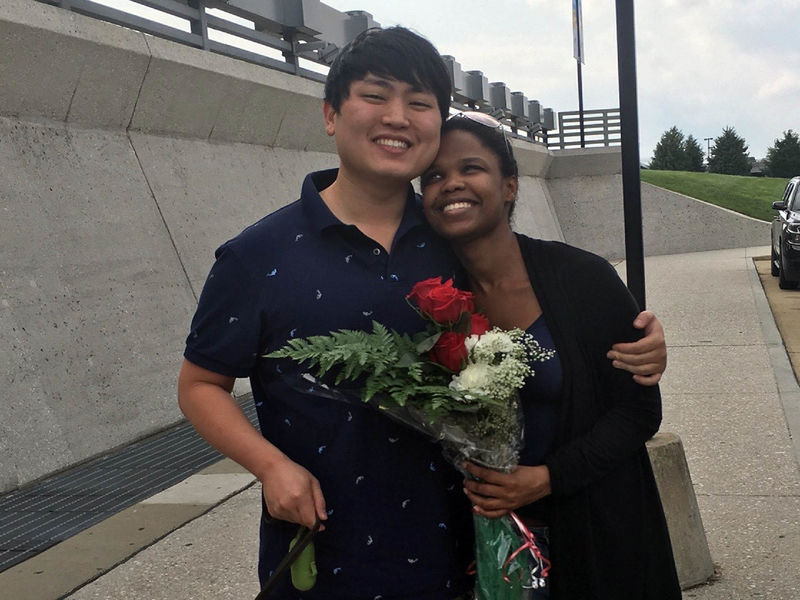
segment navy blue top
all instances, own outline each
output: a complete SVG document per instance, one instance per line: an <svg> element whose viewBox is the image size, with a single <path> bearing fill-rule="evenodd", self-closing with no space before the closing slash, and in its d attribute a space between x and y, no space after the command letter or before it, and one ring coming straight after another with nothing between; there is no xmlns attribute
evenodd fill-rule
<svg viewBox="0 0 800 600"><path fill-rule="evenodd" d="M525 418L524 433L524 445L520 455L520 464L530 466L542 465L545 461L545 457L553 450L556 432L559 402L562 390L562 365L557 353L551 358L543 362L533 363L534 376L528 379L520 392L520 399ZM540 315L537 319L527 330L539 343L544 349L555 349L555 345L544 315ZM515 510L519 515L548 522L551 500L547 497L541 500Z"/></svg>
<svg viewBox="0 0 800 600"><path fill-rule="evenodd" d="M300 199L260 220L216 250L216 261L207 278L186 344L185 357L194 364L223 375L250 378L263 436L319 479L329 515L325 531L316 536L317 586L301 595L303 599L348 600L399 597L432 600L451 598L463 592L467 582L464 573L472 548L471 510L462 489L461 476L444 461L439 447L366 406L332 400L299 391L289 383L303 370L292 362L263 359L262 355L283 346L288 338L324 334L340 328L371 329L372 319L398 331L417 332L425 325L404 299L415 282L434 276L452 277L457 263L446 244L435 235L422 217L418 201L409 185L407 206L389 254L354 226L344 224L331 213L318 194L335 179L336 169L307 175ZM261 525L259 573L263 583L287 551L298 526L270 519L265 510ZM287 577L271 598L300 598Z"/></svg>

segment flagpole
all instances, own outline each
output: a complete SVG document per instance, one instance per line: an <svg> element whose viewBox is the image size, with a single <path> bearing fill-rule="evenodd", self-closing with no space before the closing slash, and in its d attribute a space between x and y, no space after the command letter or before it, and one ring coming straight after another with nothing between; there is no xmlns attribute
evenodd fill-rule
<svg viewBox="0 0 800 600"><path fill-rule="evenodd" d="M576 60L577 68L578 99L579 115L580 141L580 147L585 149L585 135L582 76L582 65L584 61L583 51L582 28L582 15L581 0L573 0L573 22L574 44L574 56Z"/></svg>

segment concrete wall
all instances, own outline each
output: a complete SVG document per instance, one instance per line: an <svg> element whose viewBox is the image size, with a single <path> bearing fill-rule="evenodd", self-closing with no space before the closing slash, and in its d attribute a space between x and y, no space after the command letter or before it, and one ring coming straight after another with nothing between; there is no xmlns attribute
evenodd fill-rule
<svg viewBox="0 0 800 600"><path fill-rule="evenodd" d="M547 186L557 219L566 242L590 250L610 259L625 258L625 242L620 153L617 148L586 151L582 157L579 150L555 151L548 173ZM642 182L642 223L645 254L649 256L764 245L769 243L769 224L716 206Z"/></svg>
<svg viewBox="0 0 800 600"><path fill-rule="evenodd" d="M175 378L185 336L199 290L212 261L214 247L257 218L298 196L298 183L307 171L336 165L335 155L244 144L219 144L133 132L104 131L0 118L0 215L0 331L4 343L0 350L5 402L0 403L0 489L6 490L157 430L181 418L175 402Z"/></svg>
<svg viewBox="0 0 800 600"><path fill-rule="evenodd" d="M4 399L0 404L0 492L7 491L158 430L181 419L175 400L175 378L189 321L216 246L264 214L297 197L303 176L309 171L337 165L334 146L322 129L320 84L172 43L29 0L4 0L0 5L0 340L0 379ZM544 148L514 141L522 173L515 223L518 230L543 238L562 239L616 257L621 237L613 227L622 222L617 152L551 153ZM678 231L694 220L694 203L659 197L663 220ZM592 207L577 204L577 198L592 198ZM682 209L670 217L669 202Z"/></svg>
<svg viewBox="0 0 800 600"><path fill-rule="evenodd" d="M5 0L0 7L0 316L0 374L4 399L0 406L0 493L166 427L181 418L175 399L175 378L189 321L216 246L264 214L297 197L305 172L337 165L333 145L321 126L321 85L165 41L29 0Z"/></svg>
<svg viewBox="0 0 800 600"><path fill-rule="evenodd" d="M544 147L513 140L514 153L518 163L520 178L518 197L513 219L513 225L516 230L538 238L565 241L558 221L556 211L546 179L550 170L554 155Z"/></svg>

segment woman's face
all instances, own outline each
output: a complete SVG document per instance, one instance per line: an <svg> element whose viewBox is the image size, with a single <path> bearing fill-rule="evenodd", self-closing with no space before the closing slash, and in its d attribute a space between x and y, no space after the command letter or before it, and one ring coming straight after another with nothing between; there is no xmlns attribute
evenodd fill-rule
<svg viewBox="0 0 800 600"><path fill-rule="evenodd" d="M439 234L451 241L468 241L490 235L499 227L508 228L508 214L516 195L518 180L514 177L502 177L499 158L469 131L451 130L442 137L439 151L433 163L422 176L423 207L427 220Z"/></svg>

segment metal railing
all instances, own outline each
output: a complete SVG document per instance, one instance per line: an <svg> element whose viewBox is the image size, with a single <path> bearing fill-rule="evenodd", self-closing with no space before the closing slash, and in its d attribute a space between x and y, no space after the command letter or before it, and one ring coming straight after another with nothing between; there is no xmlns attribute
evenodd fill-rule
<svg viewBox="0 0 800 600"><path fill-rule="evenodd" d="M559 112L558 117L558 132L551 134L548 145L549 149L566 149L571 148L620 146L621 142L620 110L618 108L583 111L583 144L581 138L581 121L579 111Z"/></svg>
<svg viewBox="0 0 800 600"><path fill-rule="evenodd" d="M130 0L125 4L138 14L89 0L38 0L75 12L197 48L229 56L288 73L319 81L325 81L325 68L331 63L339 47L367 28L379 26L368 13L361 11L340 12L316 0Z"/></svg>
<svg viewBox="0 0 800 600"><path fill-rule="evenodd" d="M324 83L327 70L340 48L366 29L380 26L367 11L340 12L318 0L123 0L125 9L106 6L107 0L38 0L72 11L173 41ZM513 92L502 82L490 82L483 72L475 70L464 72L453 56L443 56L450 73L454 92L452 105L455 110L473 109L489 113L502 121L511 135L537 143L548 144L548 133L555 129L554 114L552 108L545 108L536 100L530 100L521 92Z"/></svg>

